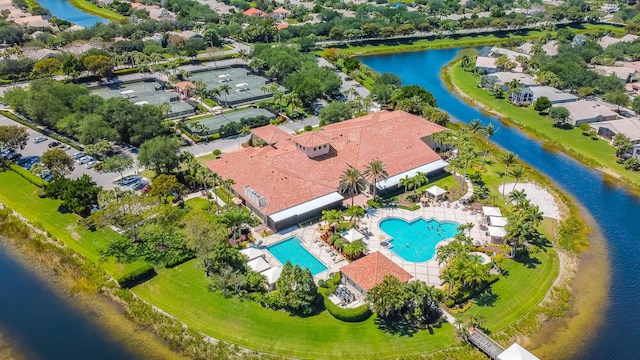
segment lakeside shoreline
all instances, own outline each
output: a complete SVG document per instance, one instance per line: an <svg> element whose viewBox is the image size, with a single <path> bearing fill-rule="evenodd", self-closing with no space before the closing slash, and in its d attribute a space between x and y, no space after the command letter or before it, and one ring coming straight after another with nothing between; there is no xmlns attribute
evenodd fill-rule
<svg viewBox="0 0 640 360"><path fill-rule="evenodd" d="M532 346L532 350L537 350L547 356L553 356L560 359L569 359L584 350L585 343L589 339L584 337L584 324L588 323L590 327L590 334L594 337L596 328L602 325L602 321L596 322L597 316L593 316L594 312L603 310L607 303L607 298L601 289L610 287L610 280L608 255L606 247L606 240L592 216L579 201L561 190L553 180L549 179L553 186L544 185L554 191L556 195L565 197L576 209L581 218L587 226L589 242L587 248L582 250L576 258L577 263L574 269L566 269L571 273L567 285L571 293L571 298L569 314L561 319L546 319L540 330L528 337L526 344ZM508 126L516 126L527 136L535 140L545 141L526 131L514 121L507 121L503 115L489 108L467 94L461 91L451 79L450 72L452 67L458 60L453 60L442 69L441 77L447 88L467 103L482 110L495 117ZM574 344L577 335L582 335L582 345L579 349L567 347L568 342ZM594 280L598 283L597 290L593 290ZM584 274L587 268L589 275ZM561 199L563 204L568 201ZM588 296L578 295L584 293ZM548 178L540 174L544 179Z"/></svg>

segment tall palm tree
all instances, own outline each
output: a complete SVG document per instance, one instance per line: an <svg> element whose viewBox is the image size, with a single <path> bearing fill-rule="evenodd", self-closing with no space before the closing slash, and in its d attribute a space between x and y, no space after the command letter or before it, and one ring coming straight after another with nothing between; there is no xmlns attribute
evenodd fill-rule
<svg viewBox="0 0 640 360"><path fill-rule="evenodd" d="M209 169L204 167L205 166L200 165L195 172L195 179L203 185L207 202L207 209L209 213L211 212L210 195L209 197L208 186L213 183L213 173Z"/></svg>
<svg viewBox="0 0 640 360"><path fill-rule="evenodd" d="M487 126L483 128L483 134L486 138L487 143L486 148L484 152L482 163L480 169L482 171L485 164L487 153L488 155L490 139L497 131L493 124L488 124Z"/></svg>
<svg viewBox="0 0 640 360"><path fill-rule="evenodd" d="M515 179L515 182L512 191L514 191L519 181L524 175L524 167L519 165L515 165L509 172L509 175Z"/></svg>
<svg viewBox="0 0 640 360"><path fill-rule="evenodd" d="M340 178L339 189L339 193L346 193L352 195L352 207L353 205L355 196L361 193L366 190L367 185L367 181L363 177L359 170L353 167L348 167Z"/></svg>
<svg viewBox="0 0 640 360"><path fill-rule="evenodd" d="M522 190L516 190L514 189L508 196L510 202L516 205L520 205L523 201L527 199L527 196L524 189Z"/></svg>
<svg viewBox="0 0 640 360"><path fill-rule="evenodd" d="M377 186L376 188L377 183L384 180L388 178L388 173L382 160L377 159L375 160L371 160L366 166L363 175L372 182L373 188L373 197L375 201L377 193Z"/></svg>
<svg viewBox="0 0 640 360"><path fill-rule="evenodd" d="M509 168L515 163L517 159L517 155L514 154L514 153L510 151L506 153L501 157L501 161L505 166L505 174L503 183L503 187L502 196L505 197L505 188L506 184L507 176L509 172Z"/></svg>
<svg viewBox="0 0 640 360"><path fill-rule="evenodd" d="M473 134L480 133L483 131L484 127L481 123L479 119L473 119L469 124L469 128Z"/></svg>
<svg viewBox="0 0 640 360"><path fill-rule="evenodd" d="M403 186L405 188L404 192L405 194L411 185L412 183L411 177L410 179L408 175L407 175L405 177L400 179L398 184L399 186Z"/></svg>
<svg viewBox="0 0 640 360"><path fill-rule="evenodd" d="M417 195L417 190L422 186L428 183L430 181L429 180L425 173L421 172L417 172L415 176L413 176L413 185L416 197Z"/></svg>
<svg viewBox="0 0 640 360"><path fill-rule="evenodd" d="M227 96L229 93L231 89L230 85L226 84L222 84L219 89L220 93L224 93L225 105L226 108L228 106L227 101Z"/></svg>

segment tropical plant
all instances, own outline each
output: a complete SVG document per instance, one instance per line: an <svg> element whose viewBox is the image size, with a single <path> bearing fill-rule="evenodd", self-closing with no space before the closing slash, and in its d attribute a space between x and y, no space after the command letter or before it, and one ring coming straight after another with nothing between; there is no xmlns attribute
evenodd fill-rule
<svg viewBox="0 0 640 360"><path fill-rule="evenodd" d="M372 182L373 190L373 197L375 201L377 193L377 186L378 182L388 179L388 173L385 165L382 160L377 159L375 160L371 160L366 166L363 175L367 178Z"/></svg>
<svg viewBox="0 0 640 360"><path fill-rule="evenodd" d="M503 184L502 195L504 198L505 194L506 182L510 167L517 161L517 155L510 151L505 153L504 153L500 159L500 160L505 166L505 172Z"/></svg>
<svg viewBox="0 0 640 360"><path fill-rule="evenodd" d="M353 167L349 167L349 168L345 170L343 174L340 178L339 187L339 192L344 194L344 193L352 195L352 207L353 205L355 196L365 191L367 186L367 181L363 177L359 170Z"/></svg>
<svg viewBox="0 0 640 360"><path fill-rule="evenodd" d="M327 210L323 210L321 219L327 222L327 226L330 226L334 228L334 233L337 223L338 223L343 220L343 216L342 212L336 209L331 209Z"/></svg>
<svg viewBox="0 0 640 360"><path fill-rule="evenodd" d="M345 210L345 215L350 217L351 219L352 224L355 225L357 220L359 220L358 221L364 217L366 213L364 208L360 206L351 206Z"/></svg>

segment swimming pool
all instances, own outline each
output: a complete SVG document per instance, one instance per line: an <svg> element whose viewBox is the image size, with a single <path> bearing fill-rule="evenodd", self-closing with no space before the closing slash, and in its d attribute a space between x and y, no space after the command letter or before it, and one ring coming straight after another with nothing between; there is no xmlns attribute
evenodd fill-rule
<svg viewBox="0 0 640 360"><path fill-rule="evenodd" d="M422 262L430 260L435 256L437 244L444 239L451 238L455 235L459 224L452 222L440 222L434 219L428 220L420 218L408 223L406 220L397 218L388 218L380 222L380 228L392 238L390 250L409 262Z"/></svg>
<svg viewBox="0 0 640 360"><path fill-rule="evenodd" d="M299 265L304 268L308 268L314 276L328 269L327 267L301 245L302 241L298 237L294 236L273 245L267 247L267 249L278 261L284 265L288 261L295 265Z"/></svg>

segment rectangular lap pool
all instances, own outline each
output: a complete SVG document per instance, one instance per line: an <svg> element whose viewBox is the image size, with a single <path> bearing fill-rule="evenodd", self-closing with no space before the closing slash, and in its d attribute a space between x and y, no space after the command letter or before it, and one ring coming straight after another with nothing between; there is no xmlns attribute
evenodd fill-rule
<svg viewBox="0 0 640 360"><path fill-rule="evenodd" d="M288 261L295 265L299 265L304 268L308 268L314 276L328 269L327 267L301 245L302 241L298 237L294 236L287 239L267 247L267 249L278 261L284 265Z"/></svg>

